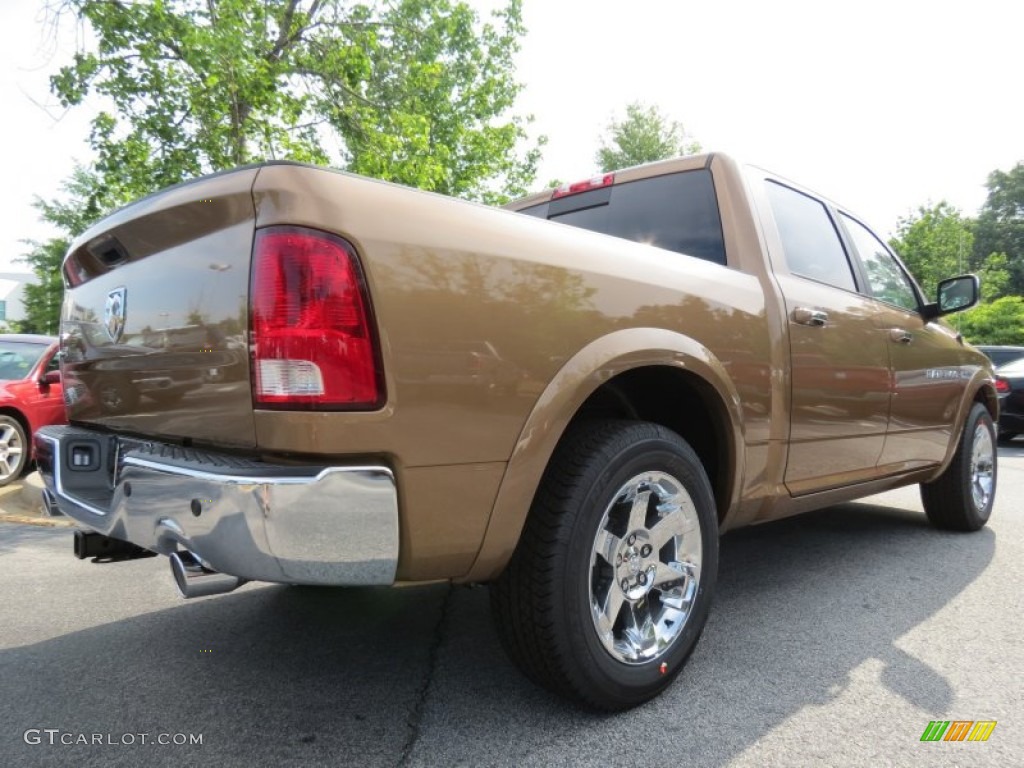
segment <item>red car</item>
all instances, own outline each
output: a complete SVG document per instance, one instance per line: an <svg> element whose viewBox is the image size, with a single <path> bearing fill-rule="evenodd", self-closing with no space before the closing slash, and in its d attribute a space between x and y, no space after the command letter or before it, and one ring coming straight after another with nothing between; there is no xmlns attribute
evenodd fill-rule
<svg viewBox="0 0 1024 768"><path fill-rule="evenodd" d="M31 437L40 426L66 423L66 418L57 351L59 342L56 337L39 335L1 334L0 339L0 487L20 477L31 459Z"/></svg>

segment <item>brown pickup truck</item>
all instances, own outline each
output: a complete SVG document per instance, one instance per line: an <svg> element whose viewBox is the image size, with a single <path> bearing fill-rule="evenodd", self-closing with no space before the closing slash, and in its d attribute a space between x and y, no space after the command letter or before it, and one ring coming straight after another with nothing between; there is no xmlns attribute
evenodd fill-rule
<svg viewBox="0 0 1024 768"><path fill-rule="evenodd" d="M494 209L334 171L288 163L270 163L206 177L137 201L94 226L73 244L65 260L64 328L98 327L89 356L65 356L70 425L40 430L35 446L49 502L84 525L74 543L79 557L167 555L185 597L229 591L248 579L292 584L375 585L436 580L490 583L494 616L509 655L535 681L588 707L619 710L651 698L675 678L703 630L715 586L719 533L909 484L920 484L926 516L938 527L972 532L987 523L996 489L996 395L990 363L939 317L977 302L977 278L967 275L946 280L930 302L887 246L846 209L765 172L712 153L604 175ZM170 375L191 381L174 399L125 394L116 408L104 407L103 381L146 382ZM182 327L204 328L171 347L143 342ZM241 375L203 376L230 363Z"/></svg>

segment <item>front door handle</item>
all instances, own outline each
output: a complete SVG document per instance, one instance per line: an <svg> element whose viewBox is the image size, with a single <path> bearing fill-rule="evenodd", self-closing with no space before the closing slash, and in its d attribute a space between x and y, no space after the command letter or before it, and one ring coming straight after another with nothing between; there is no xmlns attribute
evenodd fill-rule
<svg viewBox="0 0 1024 768"><path fill-rule="evenodd" d="M894 342L902 344L910 344L913 340L913 335L904 329L900 328L894 328L890 330L890 339Z"/></svg>
<svg viewBox="0 0 1024 768"><path fill-rule="evenodd" d="M802 307L796 307L793 312L793 319L796 323L816 327L825 326L828 320L828 316L827 312L820 310Z"/></svg>

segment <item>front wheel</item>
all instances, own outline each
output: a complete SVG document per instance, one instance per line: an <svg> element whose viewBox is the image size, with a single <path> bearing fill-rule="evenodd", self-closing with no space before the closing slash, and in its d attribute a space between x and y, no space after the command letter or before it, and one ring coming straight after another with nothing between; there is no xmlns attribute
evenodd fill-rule
<svg viewBox="0 0 1024 768"><path fill-rule="evenodd" d="M654 697L672 682L696 645L707 618L717 573L718 529L711 486L699 458L681 437L660 425L607 420L584 423L574 428L559 444L539 488L516 552L505 572L491 588L491 604L504 647L516 664L535 682L586 707L606 711L626 709Z"/></svg>
<svg viewBox="0 0 1024 768"><path fill-rule="evenodd" d="M990 414L982 404L975 403L970 410L953 459L945 471L936 480L920 485L923 506L930 522L938 528L962 531L976 531L983 527L990 517L995 497L997 474L996 431Z"/></svg>
<svg viewBox="0 0 1024 768"><path fill-rule="evenodd" d="M4 486L19 478L25 469L28 458L28 445L24 428L18 420L10 416L0 414L0 486Z"/></svg>

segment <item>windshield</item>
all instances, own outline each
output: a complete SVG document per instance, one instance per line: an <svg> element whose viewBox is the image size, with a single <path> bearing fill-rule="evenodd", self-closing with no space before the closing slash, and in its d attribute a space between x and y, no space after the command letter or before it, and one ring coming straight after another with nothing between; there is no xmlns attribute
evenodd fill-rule
<svg viewBox="0 0 1024 768"><path fill-rule="evenodd" d="M48 344L25 342L0 341L0 380L11 380L22 379L26 377L48 348Z"/></svg>

